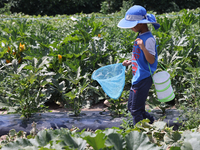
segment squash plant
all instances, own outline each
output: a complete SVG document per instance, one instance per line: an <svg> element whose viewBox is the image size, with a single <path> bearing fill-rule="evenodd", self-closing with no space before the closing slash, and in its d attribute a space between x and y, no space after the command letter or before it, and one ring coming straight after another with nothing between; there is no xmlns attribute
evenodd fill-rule
<svg viewBox="0 0 200 150"><path fill-rule="evenodd" d="M58 99L61 103L67 99L65 94L68 93L74 95L70 98L73 103L72 97L80 97L81 101L79 104L83 104L89 100L97 102L101 99L107 99L101 88L95 81L89 81L92 72L102 66L120 62L131 57L132 43L136 36L136 35L133 31L120 29L116 26L121 17L121 12L117 12L101 18L96 14L77 14L72 17L77 19L71 19L67 16L62 16L62 19L51 17L49 19L39 16L25 16L22 14L14 14L9 16L12 20L3 20L0 23L0 28L2 32L0 34L0 51L1 65L4 65L5 57L5 52L7 54L8 46L12 45L13 48L25 43L26 49L23 53L23 58L22 65L29 64L23 67L20 79L26 82L24 76L31 74L31 70L35 67L30 67L30 63L35 57L38 61L46 55L50 58L48 65L41 66L48 72L55 72L54 81L54 83L49 80L49 83L44 87L46 96L42 94L44 99L54 98L58 97ZM157 17L157 21L161 24L161 28L157 32L150 25L149 27L155 36L158 45L159 62L169 71L172 78L172 84L176 94L176 104L181 104L181 98L185 97L184 89L191 86L186 80L185 69L189 64L196 68L197 56L199 53L199 30L197 30L199 26L199 16L195 15L195 13L199 14L199 9L194 10L185 10L175 13L164 14ZM1 89L11 89L12 85L15 81L3 72L1 82ZM1 92L1 96L7 104L10 100L12 103L19 106L18 101L13 102L10 96L16 94L21 95L18 93L13 93L12 89L9 93ZM156 99L155 94L151 89L149 103L155 107L161 104ZM79 84L82 88L78 90L72 80L77 80ZM62 56L62 63L58 63L58 54ZM36 86L35 89L42 89L34 82L30 86ZM76 78L78 67L81 71L80 76ZM130 78L128 77L126 81L126 85L130 85ZM129 77L130 68L127 71ZM5 100L5 96L10 98ZM170 16L175 14L178 16ZM29 69L25 68L29 65ZM68 69L69 72L64 72ZM68 78L74 78L71 80ZM76 107L81 108L82 106Z"/></svg>
<svg viewBox="0 0 200 150"><path fill-rule="evenodd" d="M40 111L44 111L45 106L44 105L45 101L49 100L48 99L48 94L50 94L46 92L45 85L49 83L48 79L51 79L54 74L55 76L55 74L46 70L45 65L48 64L48 59L47 57L44 57L38 61L35 57L32 61L32 65L25 64L19 65L16 59L15 58L12 62L12 66L5 70L7 77L3 80L10 80L10 78L12 82L10 82L8 86L4 88L5 93L8 97L18 108L16 111L20 113L22 116L27 118L31 116L32 114L37 112Z"/></svg>
<svg viewBox="0 0 200 150"><path fill-rule="evenodd" d="M70 68L69 67L68 72L65 78L69 81L69 88L67 93L66 91L65 97L66 95L66 100L70 107L73 109L74 113L75 116L79 115L84 102L87 90L88 87L87 87L90 82L89 81L88 75L86 72L86 74L82 76L81 73L81 67L79 66L77 70L73 70Z"/></svg>
<svg viewBox="0 0 200 150"><path fill-rule="evenodd" d="M189 131L173 131L172 128L167 127L165 122L160 121L156 122L152 125L148 124L149 120L144 120L136 124L134 128L121 129L116 127L110 128L106 128L105 130L87 131L83 130L78 133L79 129L75 127L71 129L62 128L54 130L52 129L47 129L39 131L35 136L30 136L30 135L26 137L26 133L19 131L18 133L14 130L10 131L6 139L0 143L2 150L18 149L22 149L26 150L31 149L45 149L50 150L66 149L75 149L86 150L93 149L97 150L101 149L105 150L109 149L122 150L136 149L155 150L163 150L168 149L173 150L177 149L184 150L184 149L191 150L200 148L199 141L200 137L199 128L194 129Z"/></svg>

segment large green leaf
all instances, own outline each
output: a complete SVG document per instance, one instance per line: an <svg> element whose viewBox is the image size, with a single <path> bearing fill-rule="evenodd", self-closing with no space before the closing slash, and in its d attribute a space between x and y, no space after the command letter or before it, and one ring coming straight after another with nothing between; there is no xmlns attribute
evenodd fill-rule
<svg viewBox="0 0 200 150"><path fill-rule="evenodd" d="M80 136L83 138L88 136L93 137L97 136L96 135L96 134L91 132L85 131L83 133L82 132Z"/></svg>
<svg viewBox="0 0 200 150"><path fill-rule="evenodd" d="M30 139L30 141L32 144L33 145L37 147L39 146L43 146L47 145L50 141L56 137L56 136L53 131L54 130L43 130L37 133L39 134L36 135L34 139Z"/></svg>
<svg viewBox="0 0 200 150"><path fill-rule="evenodd" d="M184 138L183 143L182 147L181 145L181 150L198 150L200 147L200 133L198 132L185 131L183 134L183 140Z"/></svg>
<svg viewBox="0 0 200 150"><path fill-rule="evenodd" d="M121 131L120 129L116 127L117 128L112 127L114 128L109 128L104 131L103 132L106 136L112 133L117 133ZM102 132L101 130L98 132ZM97 131L96 130L96 132L97 132Z"/></svg>
<svg viewBox="0 0 200 150"><path fill-rule="evenodd" d="M155 126L157 130L163 130L167 125L167 123L163 121L157 121L153 123L153 126Z"/></svg>
<svg viewBox="0 0 200 150"><path fill-rule="evenodd" d="M63 136L61 136L61 141L63 138L64 141L60 143L62 144L63 142L64 146L63 144L64 148L66 146L71 148L72 149L85 150L86 146L86 141L81 138L72 137L70 134L66 134Z"/></svg>
<svg viewBox="0 0 200 150"><path fill-rule="evenodd" d="M123 150L123 149L125 146L125 142L123 136L117 133L112 133L110 134L109 134L105 142L105 145L109 147L112 147L113 145L113 149L116 150Z"/></svg>
<svg viewBox="0 0 200 150"><path fill-rule="evenodd" d="M75 137L72 137L70 131L67 129L65 129L61 128L63 129L51 130L52 129L44 130L40 131L34 138L28 139L18 139L14 142L13 143L11 142L2 148L5 150L21 149L30 150L38 150L38 148L42 148L55 149L57 150L58 149L68 148L73 149L84 150L86 147L86 142L84 139Z"/></svg>
<svg viewBox="0 0 200 150"><path fill-rule="evenodd" d="M173 131L169 133L167 133L165 134L164 139L165 143L167 144L171 144L176 142L181 139L181 134L177 131Z"/></svg>
<svg viewBox="0 0 200 150"><path fill-rule="evenodd" d="M197 149L193 149L193 148L190 142L183 142L183 145L181 146L181 150L198 150L200 148L198 147ZM196 142L198 141L193 141Z"/></svg>
<svg viewBox="0 0 200 150"><path fill-rule="evenodd" d="M158 150L161 149L154 144L150 143L149 139L146 134L145 134L141 132L135 131L133 131L131 132L125 136L126 142L127 150Z"/></svg>
<svg viewBox="0 0 200 150"><path fill-rule="evenodd" d="M22 149L29 146L33 146L31 142L27 139L18 139L16 142L12 143L11 142L7 144L7 145L2 148L2 150L12 150L17 149L15 150L20 149Z"/></svg>
<svg viewBox="0 0 200 150"><path fill-rule="evenodd" d="M94 150L98 150L105 147L105 140L106 142L105 134L101 133L99 133L94 136L93 137L89 136L84 137L84 138L87 142L88 144L94 148Z"/></svg>

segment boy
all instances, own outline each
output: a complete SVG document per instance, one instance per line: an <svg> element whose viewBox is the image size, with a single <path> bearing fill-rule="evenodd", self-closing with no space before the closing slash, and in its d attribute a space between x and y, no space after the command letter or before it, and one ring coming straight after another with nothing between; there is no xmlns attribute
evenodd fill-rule
<svg viewBox="0 0 200 150"><path fill-rule="evenodd" d="M134 32L138 32L138 36L134 43L133 49L132 52L132 59L130 60L126 60L122 63L125 67L126 66L132 65L132 74L133 72L132 85L130 91L130 93L128 103L128 109L133 117L133 123L134 125L138 122L144 119L148 118L150 120L150 124L154 122L154 118L149 113L145 111L145 104L149 91L150 88L152 84L152 80L151 73L153 74L157 67L157 60L156 62L157 56L156 41L151 33L148 28L147 24L153 24L154 28L157 29L161 26L157 23L154 15L150 14L147 14L146 10L144 7L137 5L132 6L134 7L129 8L129 9L126 13L124 18L118 23L118 27L121 28L128 28L134 31ZM151 68L151 72L150 74L150 70Z"/></svg>

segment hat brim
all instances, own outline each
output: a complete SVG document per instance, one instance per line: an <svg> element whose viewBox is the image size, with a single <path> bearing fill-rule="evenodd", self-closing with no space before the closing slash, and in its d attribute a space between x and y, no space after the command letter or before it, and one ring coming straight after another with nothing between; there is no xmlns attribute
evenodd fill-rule
<svg viewBox="0 0 200 150"><path fill-rule="evenodd" d="M142 23L149 24L153 24L154 28L157 29L160 27L160 24L156 22L151 22L145 19L136 21L129 21L124 18L122 19L121 19L117 26L120 28L122 28L126 29L135 27L137 24Z"/></svg>
<svg viewBox="0 0 200 150"><path fill-rule="evenodd" d="M117 26L120 28L125 28L126 29L135 27L138 23L138 21L128 21L124 18L122 19L121 19Z"/></svg>
<svg viewBox="0 0 200 150"><path fill-rule="evenodd" d="M152 24L156 30L159 28L160 28L160 24L156 22L151 22L145 19L143 20L138 21L138 23L141 23Z"/></svg>

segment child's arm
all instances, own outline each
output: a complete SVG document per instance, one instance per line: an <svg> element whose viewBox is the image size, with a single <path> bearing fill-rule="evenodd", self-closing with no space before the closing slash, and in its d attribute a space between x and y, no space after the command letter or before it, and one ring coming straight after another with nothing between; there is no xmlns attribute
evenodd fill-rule
<svg viewBox="0 0 200 150"><path fill-rule="evenodd" d="M139 45L139 47L143 50L146 60L151 64L153 64L155 60L154 55L150 54L146 48L145 47L142 39L138 38L135 40L137 41L137 45Z"/></svg>

